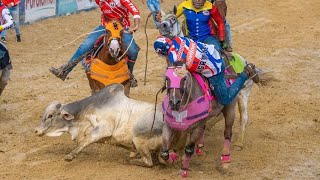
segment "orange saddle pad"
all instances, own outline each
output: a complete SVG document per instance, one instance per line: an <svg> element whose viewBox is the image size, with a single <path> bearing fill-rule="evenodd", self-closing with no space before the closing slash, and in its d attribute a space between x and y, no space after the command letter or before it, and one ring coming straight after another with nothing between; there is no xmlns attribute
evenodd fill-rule
<svg viewBox="0 0 320 180"><path fill-rule="evenodd" d="M129 69L128 68L126 59L123 59L116 64L114 65L110 65L106 64L100 60L98 59L94 59L91 64L90 73L91 78L98 81L102 83L106 86L113 83L121 83L129 79L130 75Z"/></svg>

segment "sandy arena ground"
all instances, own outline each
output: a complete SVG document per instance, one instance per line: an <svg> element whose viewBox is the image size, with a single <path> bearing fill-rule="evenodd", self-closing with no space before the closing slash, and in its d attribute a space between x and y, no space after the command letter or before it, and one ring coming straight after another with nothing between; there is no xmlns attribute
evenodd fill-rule
<svg viewBox="0 0 320 180"><path fill-rule="evenodd" d="M234 50L261 68L272 70L279 81L272 82L267 88L254 87L249 100L249 108L250 122L247 129L245 148L239 152L232 146L232 162L228 170L222 171L218 168L219 156L222 148L224 123L220 122L206 133L206 155L201 157L194 156L189 179L211 179L215 178L240 179L320 179L320 83L319 79L320 65L319 61L320 53L320 0L303 1L289 0L278 1L274 0L239 0L237 1L228 1L228 18L232 26ZM57 50L56 48L70 42L82 34L89 32L99 23L99 9L70 16L50 19L22 27L22 43L14 43L14 30L9 30L7 43L13 60L14 69L9 84L0 98L0 179L168 179L181 179L177 174L179 166L156 166L151 169L128 164L128 151L108 144L93 144L88 147L72 162L65 162L62 158L76 146L67 134L57 138L37 137L34 133L34 129L39 123L44 108L51 102L55 100L66 103L80 99L90 95L90 90L83 70L80 65L69 75L70 79L63 82L48 72L50 66L57 67L68 60L81 42L83 37L73 44ZM146 51L146 39L144 31L145 20L149 11L146 5L137 0L136 3L142 12L143 26L134 36L141 49L135 69L135 74L140 84L138 88L132 89L132 98L154 102L156 93L163 83L164 61L152 51L152 42L159 34L153 27L153 21L149 19L147 30L149 38L147 85L143 86ZM162 8L167 12L173 3L177 5L180 1L165 1ZM239 122L237 117L234 129L234 143L239 136Z"/></svg>

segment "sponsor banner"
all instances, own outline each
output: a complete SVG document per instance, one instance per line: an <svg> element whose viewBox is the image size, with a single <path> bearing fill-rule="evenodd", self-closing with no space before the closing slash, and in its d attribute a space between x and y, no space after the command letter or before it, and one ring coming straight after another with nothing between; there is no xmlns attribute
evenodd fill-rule
<svg viewBox="0 0 320 180"><path fill-rule="evenodd" d="M25 4L24 2L25 8L24 6L25 12L25 22L29 22L34 21L39 19L56 15L56 0L25 0Z"/></svg>
<svg viewBox="0 0 320 180"><path fill-rule="evenodd" d="M76 0L78 8L78 10L80 10L89 9L94 7L98 7L94 0L90 1L91 0Z"/></svg>
<svg viewBox="0 0 320 180"><path fill-rule="evenodd" d="M76 0L58 0L57 11L58 15L60 15L70 13L76 12L78 10L77 5L77 4Z"/></svg>

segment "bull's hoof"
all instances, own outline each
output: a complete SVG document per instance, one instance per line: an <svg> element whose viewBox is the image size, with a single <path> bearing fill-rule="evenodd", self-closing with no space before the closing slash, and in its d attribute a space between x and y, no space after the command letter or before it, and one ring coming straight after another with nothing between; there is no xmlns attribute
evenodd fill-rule
<svg viewBox="0 0 320 180"><path fill-rule="evenodd" d="M65 156L64 160L68 162L70 162L76 157L70 154L69 154Z"/></svg>

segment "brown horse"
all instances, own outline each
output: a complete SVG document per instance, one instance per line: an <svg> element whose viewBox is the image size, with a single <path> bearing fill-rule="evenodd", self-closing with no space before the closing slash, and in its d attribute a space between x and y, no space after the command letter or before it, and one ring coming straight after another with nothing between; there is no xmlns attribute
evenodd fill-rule
<svg viewBox="0 0 320 180"><path fill-rule="evenodd" d="M91 56L87 59L86 63L90 63L90 70L87 71L87 77L93 94L99 91L106 86L113 83L121 83L125 88L125 94L129 97L130 89L130 82L129 80L130 76L130 72L127 65L127 50L122 40L122 36L124 32L122 17L121 19L106 19L105 27L106 33L100 39L102 39L99 44L98 41L96 45L96 49Z"/></svg>

